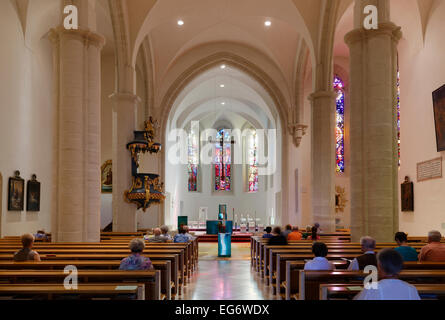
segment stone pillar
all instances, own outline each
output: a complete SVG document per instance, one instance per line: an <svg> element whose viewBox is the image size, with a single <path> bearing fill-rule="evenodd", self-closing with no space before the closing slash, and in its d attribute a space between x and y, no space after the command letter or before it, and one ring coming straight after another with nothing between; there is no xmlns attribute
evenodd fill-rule
<svg viewBox="0 0 445 320"><path fill-rule="evenodd" d="M317 91L309 96L312 106L311 133L311 152L312 200L313 222L318 222L322 230L331 232L335 232L335 187L334 183L335 171L335 102L336 94L332 91Z"/></svg>
<svg viewBox="0 0 445 320"><path fill-rule="evenodd" d="M53 51L56 113L55 122L55 167L54 190L55 198L53 206L53 237L56 242L93 242L100 241L100 108L101 86L100 53L105 41L102 36L92 31L85 25L80 24L78 30L66 30L61 26L50 31L50 38L53 44ZM81 0L84 11L81 16L88 16L90 8Z"/></svg>
<svg viewBox="0 0 445 320"><path fill-rule="evenodd" d="M112 156L113 186L113 193L112 197L113 209L113 231L120 232L137 232L137 224L136 205L127 203L124 199L124 192L130 189L132 181L131 166L131 158L130 153L126 148L127 143L134 139L135 121L136 117L137 103L140 102L140 98L134 94L124 93L115 93L110 98L114 101L112 118L113 124Z"/></svg>
<svg viewBox="0 0 445 320"><path fill-rule="evenodd" d="M378 241L393 241L394 234L398 229L398 188L397 177L398 173L396 111L397 99L396 83L397 75L397 44L401 36L400 28L389 21L389 2L385 0L372 0L368 1L355 1L355 29L345 36L345 40L350 49L350 64L351 148L351 224L352 240L357 241L361 236L370 235ZM369 4L375 5L379 11L379 24L377 30L364 30L363 25L363 7Z"/></svg>

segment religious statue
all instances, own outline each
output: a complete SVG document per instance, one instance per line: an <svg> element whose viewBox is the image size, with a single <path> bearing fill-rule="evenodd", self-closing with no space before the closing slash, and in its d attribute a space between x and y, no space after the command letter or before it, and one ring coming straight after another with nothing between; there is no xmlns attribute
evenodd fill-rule
<svg viewBox="0 0 445 320"><path fill-rule="evenodd" d="M414 200L413 181L412 183L407 175L404 182L401 185L401 202L402 212L413 212L414 210Z"/></svg>

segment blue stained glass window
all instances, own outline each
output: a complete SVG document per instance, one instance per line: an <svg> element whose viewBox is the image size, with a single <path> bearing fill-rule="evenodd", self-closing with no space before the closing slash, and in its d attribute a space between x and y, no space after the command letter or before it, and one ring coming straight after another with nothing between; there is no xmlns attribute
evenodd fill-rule
<svg viewBox="0 0 445 320"><path fill-rule="evenodd" d="M334 90L337 94L336 103L336 171L339 173L343 173L345 170L344 152L345 140L345 104L345 97L344 84L340 77L335 76L333 86L334 86Z"/></svg>

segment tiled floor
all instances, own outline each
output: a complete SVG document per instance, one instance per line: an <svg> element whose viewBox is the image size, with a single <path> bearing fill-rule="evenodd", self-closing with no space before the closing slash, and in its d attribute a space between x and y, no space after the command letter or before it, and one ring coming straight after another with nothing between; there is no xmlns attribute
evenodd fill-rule
<svg viewBox="0 0 445 320"><path fill-rule="evenodd" d="M269 287L265 286L256 273L251 269L250 262L250 251L249 244L239 243L232 244L232 258L217 258L217 244L211 243L200 243L200 258L198 268L194 273L190 282L184 289L183 293L179 299L184 300L266 300L275 298L269 292Z"/></svg>

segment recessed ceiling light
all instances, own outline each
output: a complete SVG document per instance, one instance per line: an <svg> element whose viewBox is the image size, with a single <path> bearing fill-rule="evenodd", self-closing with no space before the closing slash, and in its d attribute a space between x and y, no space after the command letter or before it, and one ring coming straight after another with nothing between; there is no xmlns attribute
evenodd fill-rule
<svg viewBox="0 0 445 320"><path fill-rule="evenodd" d="M270 20L266 20L268 21L265 21L265 26L268 27L272 25L270 24L272 24Z"/></svg>
<svg viewBox="0 0 445 320"><path fill-rule="evenodd" d="M224 88L225 86L226 85L222 84L221 83L220 88Z"/></svg>
<svg viewBox="0 0 445 320"><path fill-rule="evenodd" d="M226 65L224 64L223 65L222 64L220 68L222 69L225 69L226 67Z"/></svg>
<svg viewBox="0 0 445 320"><path fill-rule="evenodd" d="M178 19L177 24L180 26L184 25L184 21L183 20L179 20Z"/></svg>
<svg viewBox="0 0 445 320"><path fill-rule="evenodd" d="M222 102L221 105L225 105L225 102Z"/></svg>

